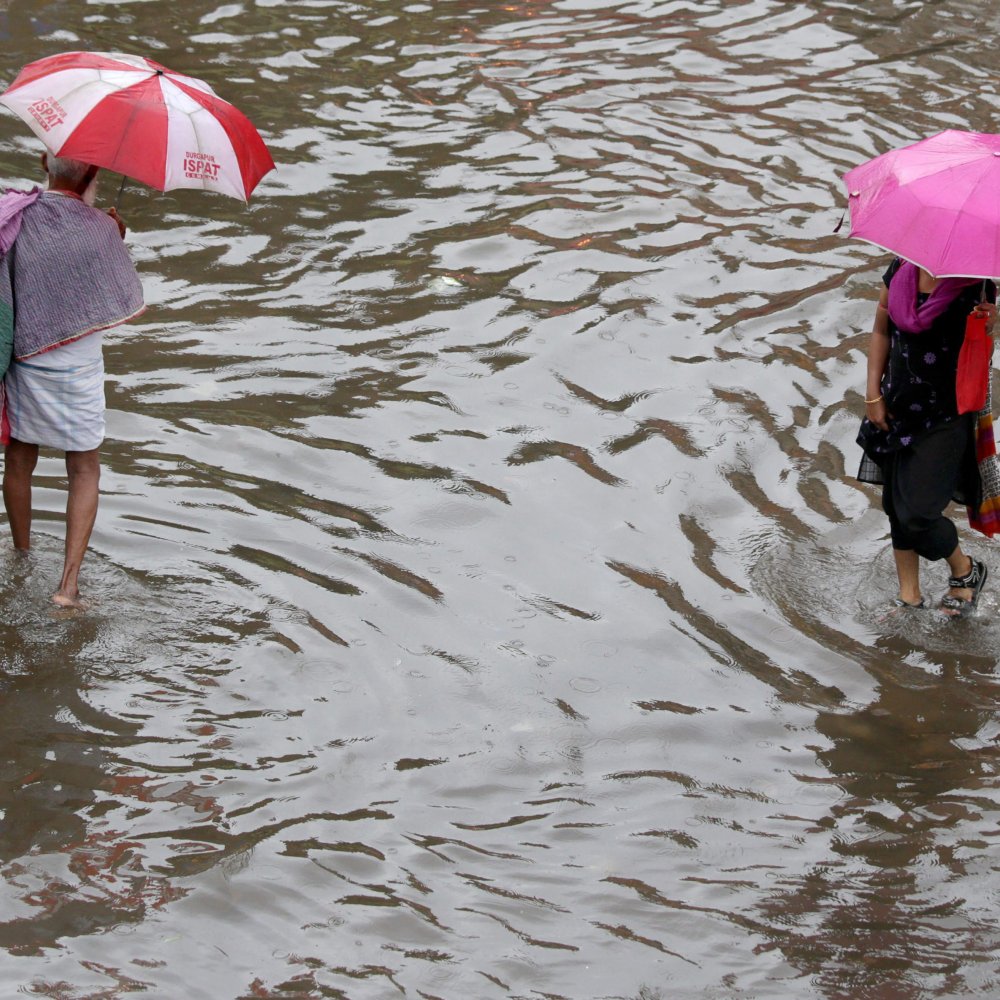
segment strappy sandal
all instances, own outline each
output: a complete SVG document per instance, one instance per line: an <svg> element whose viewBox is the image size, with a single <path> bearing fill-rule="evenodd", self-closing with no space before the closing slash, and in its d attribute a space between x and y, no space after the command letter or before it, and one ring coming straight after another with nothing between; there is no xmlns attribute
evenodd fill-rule
<svg viewBox="0 0 1000 1000"><path fill-rule="evenodd" d="M884 623L897 614L905 614L909 612L926 608L927 606L923 597L921 597L918 603L910 603L897 596L893 601L893 607L878 619L879 623Z"/></svg>
<svg viewBox="0 0 1000 1000"><path fill-rule="evenodd" d="M971 599L963 599L948 595L942 598L941 609L953 616L963 618L969 616L975 609L981 592L988 577L988 571L985 564L970 557L972 568L964 577L950 577L948 583L949 587L955 589L971 589L973 593Z"/></svg>

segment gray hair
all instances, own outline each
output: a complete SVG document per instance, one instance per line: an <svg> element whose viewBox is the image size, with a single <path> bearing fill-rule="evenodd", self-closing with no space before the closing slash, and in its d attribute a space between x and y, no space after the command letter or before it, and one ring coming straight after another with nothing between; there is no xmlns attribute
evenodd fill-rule
<svg viewBox="0 0 1000 1000"><path fill-rule="evenodd" d="M85 162L68 158L61 158L49 153L47 157L47 168L50 178L68 186L75 188L83 182L91 166Z"/></svg>

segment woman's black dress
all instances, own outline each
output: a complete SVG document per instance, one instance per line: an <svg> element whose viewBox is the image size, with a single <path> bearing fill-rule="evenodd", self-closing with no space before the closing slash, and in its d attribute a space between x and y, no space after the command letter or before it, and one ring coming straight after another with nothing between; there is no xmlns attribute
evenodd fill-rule
<svg viewBox="0 0 1000 1000"><path fill-rule="evenodd" d="M964 288L944 313L937 318L928 331L914 334L901 331L889 320L890 352L880 388L890 414L888 432L880 430L865 417L856 440L865 452L857 478L864 482L884 485L883 504L890 519L896 548L914 548L930 559L944 558L957 541L953 527L938 519L950 500L978 509L982 490L975 448L975 414L957 414L956 373L968 315L980 300L983 286L977 283ZM921 531L937 519L939 527L920 539L900 526L900 520L911 523L914 510ZM902 262L896 259L883 276L887 288ZM989 298L995 298L995 287L988 283Z"/></svg>

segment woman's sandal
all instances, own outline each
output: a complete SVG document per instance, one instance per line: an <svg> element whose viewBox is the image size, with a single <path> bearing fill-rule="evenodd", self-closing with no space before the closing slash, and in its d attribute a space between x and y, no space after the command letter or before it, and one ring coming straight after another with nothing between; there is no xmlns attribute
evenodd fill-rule
<svg viewBox="0 0 1000 1000"><path fill-rule="evenodd" d="M988 571L985 564L970 557L972 568L964 577L950 577L948 583L949 587L955 589L971 589L973 593L971 599L962 599L947 594L941 601L941 608L951 616L964 618L970 615L975 609L981 592L988 576Z"/></svg>
<svg viewBox="0 0 1000 1000"><path fill-rule="evenodd" d="M923 609L927 606L923 597L916 603L905 602L901 597L897 596L893 601L893 607L884 615L878 619L879 623L883 623L890 619L893 615Z"/></svg>

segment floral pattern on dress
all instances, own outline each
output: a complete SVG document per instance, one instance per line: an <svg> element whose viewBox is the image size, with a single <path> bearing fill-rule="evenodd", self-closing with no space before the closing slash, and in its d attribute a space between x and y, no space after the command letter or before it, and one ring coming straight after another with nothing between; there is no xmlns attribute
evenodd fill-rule
<svg viewBox="0 0 1000 1000"><path fill-rule="evenodd" d="M973 285L961 292L953 303L934 323L929 330L918 334L904 333L889 321L890 351L881 389L890 416L888 433L881 431L865 419L857 441L875 460L909 445L921 434L946 421L958 418L955 385L958 359L965 331L966 318L979 300L982 286ZM897 260L886 272L883 279L887 287L900 264Z"/></svg>

